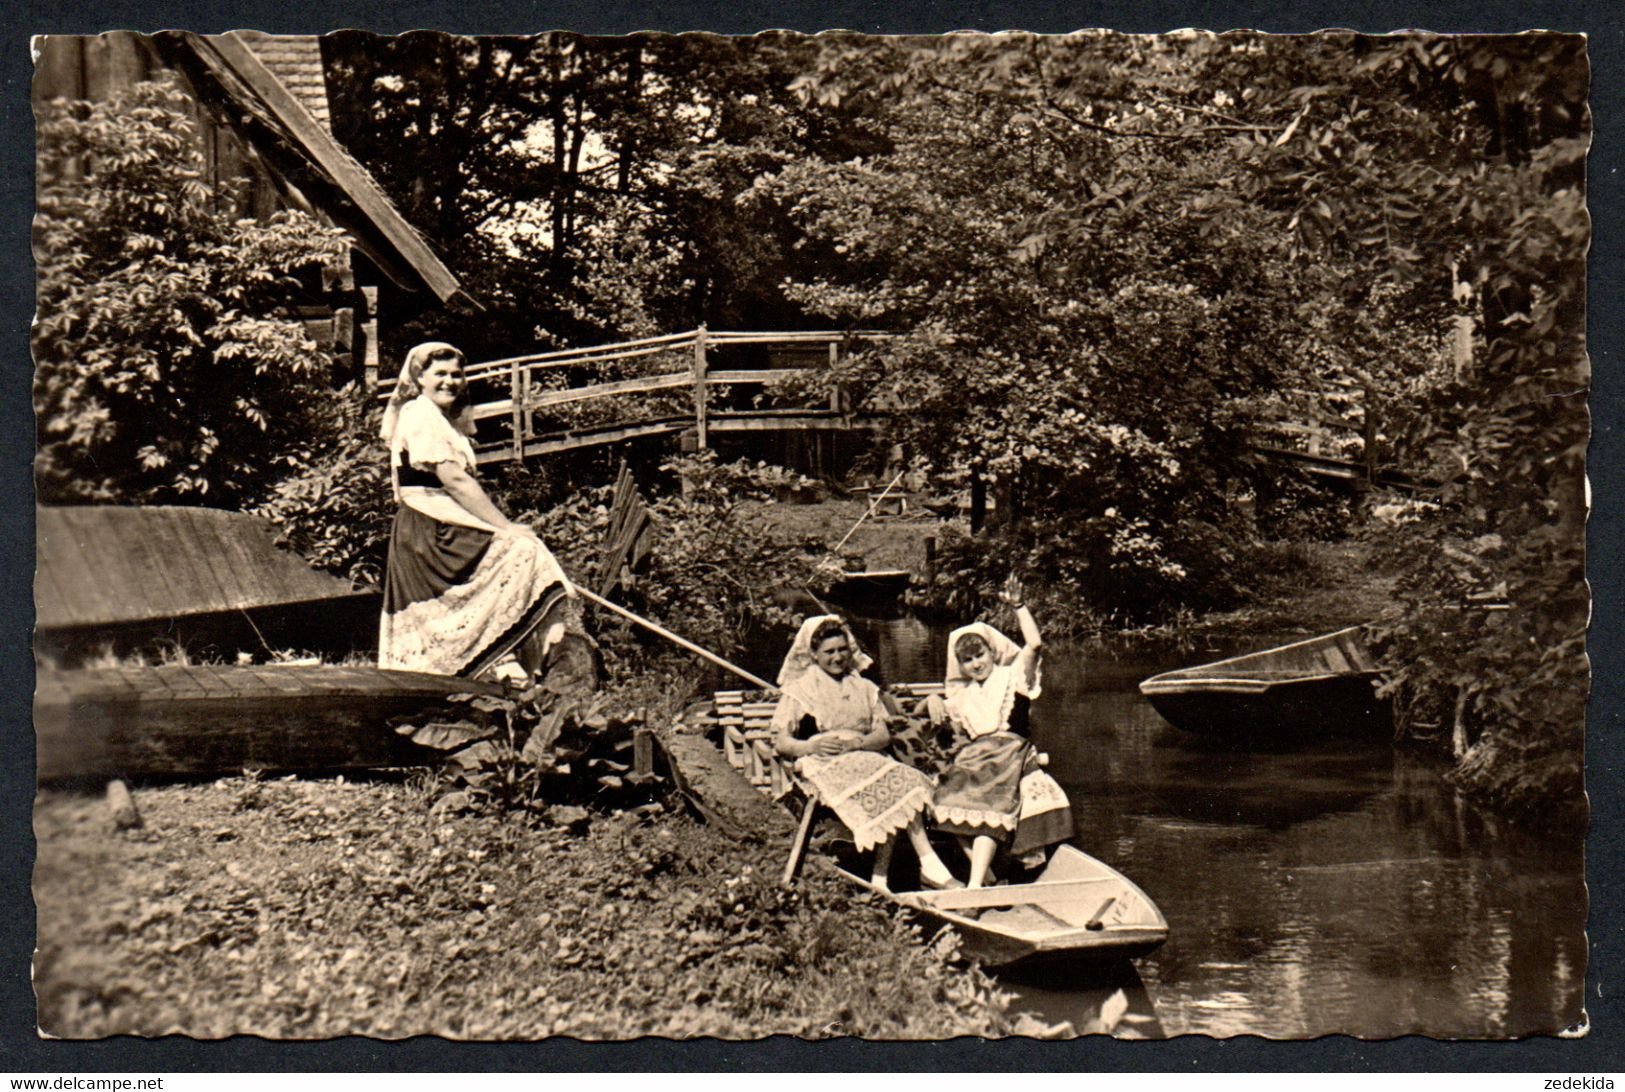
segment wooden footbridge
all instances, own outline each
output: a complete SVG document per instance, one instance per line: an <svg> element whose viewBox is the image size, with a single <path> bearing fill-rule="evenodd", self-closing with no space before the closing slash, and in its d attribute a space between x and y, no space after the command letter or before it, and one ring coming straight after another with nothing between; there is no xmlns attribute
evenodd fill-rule
<svg viewBox="0 0 1625 1092"><path fill-rule="evenodd" d="M793 383L830 373L855 348L897 336L879 331L712 331L703 326L692 331L597 346L524 355L470 364L465 371L474 405L476 455L482 464L503 463L655 436L683 435L690 446L704 450L716 434L782 431L872 431L885 427L887 414L855 412L838 386L821 405L805 405L805 386ZM1378 430L1370 391L1355 384L1331 382L1319 390L1286 390L1272 413L1261 416L1255 426L1254 457L1324 478L1409 486L1410 477L1378 462ZM393 381L380 384L386 394Z"/></svg>

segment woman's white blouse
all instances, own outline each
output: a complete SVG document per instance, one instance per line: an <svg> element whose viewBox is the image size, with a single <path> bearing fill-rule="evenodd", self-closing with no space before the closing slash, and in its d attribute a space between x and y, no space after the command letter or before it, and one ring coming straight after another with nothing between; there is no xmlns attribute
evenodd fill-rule
<svg viewBox="0 0 1625 1092"><path fill-rule="evenodd" d="M432 471L442 463L453 462L473 473L477 464L470 439L457 430L441 410L425 396L419 396L401 408L391 446L391 459L397 465L408 464L421 470ZM497 528L469 512L442 488L431 486L402 486L399 491L402 504L438 522L497 533Z"/></svg>
<svg viewBox="0 0 1625 1092"><path fill-rule="evenodd" d="M455 462L472 471L476 466L475 454L469 438L457 430L441 410L426 396L419 396L401 408L391 448L393 458L423 470L431 471L442 462Z"/></svg>

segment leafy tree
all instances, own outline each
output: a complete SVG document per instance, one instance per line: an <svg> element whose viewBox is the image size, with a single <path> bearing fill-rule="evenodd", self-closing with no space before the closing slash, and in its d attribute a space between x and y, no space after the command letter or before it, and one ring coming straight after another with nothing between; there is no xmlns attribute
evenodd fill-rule
<svg viewBox="0 0 1625 1092"><path fill-rule="evenodd" d="M264 222L229 222L214 212L185 98L171 85L142 84L104 103L50 103L39 126L40 182L35 242L38 317L33 333L38 488L42 501L234 503L258 495L279 472L290 448L308 435L326 397L332 363L290 314L290 307L306 297L305 280L345 256L341 235L297 212L283 212Z"/></svg>
<svg viewBox="0 0 1625 1092"><path fill-rule="evenodd" d="M932 430L970 439L935 447L962 463L1007 473L1020 456L1044 466L1041 488L1084 516L1059 534L1070 555L1089 554L1091 504L1144 521L1142 572L1197 536L1185 490L1223 498L1248 400L1312 369L1366 382L1403 415L1390 419L1399 458L1444 481L1433 502L1412 506L1395 535L1405 612L1384 634L1402 732L1454 734L1464 781L1514 804L1578 800L1585 677L1583 556L1585 151L1587 66L1579 37L1282 36L1185 34L1146 39L1084 34L1060 39L832 40L801 87L819 100L866 103L899 145L892 157L818 171L797 165L762 189L805 224L812 260L796 291L828 313L896 319L921 331L857 376L939 406ZM1465 371L1449 364L1439 332L1459 309L1458 286L1474 304L1481 343ZM1090 433L1127 438L1113 463L1084 446ZM1463 606L1504 585L1513 610L1500 614ZM1063 286L1047 311L1038 285L1056 277ZM1024 203L1012 180L1042 196Z"/></svg>
<svg viewBox="0 0 1625 1092"><path fill-rule="evenodd" d="M1400 328L1403 313L1437 325L1454 312L1474 317L1479 340L1470 360L1451 367L1368 357L1368 369L1394 404L1405 406L1394 435L1401 461L1428 470L1443 483L1427 504L1405 506L1389 541L1401 568L1402 615L1381 631L1402 734L1440 740L1458 760L1462 782L1509 807L1571 818L1580 811L1585 691L1584 458L1587 439L1584 260L1590 228L1584 202L1588 66L1579 36L1535 34L1504 37L1316 37L1293 46L1276 39L1211 50L1196 71L1202 79L1249 87L1248 116L1282 128L1279 138L1238 146L1242 196L1281 218L1292 249L1306 260L1329 262L1346 280L1346 311L1369 310L1381 327ZM1481 604L1504 595L1509 611L1485 610Z"/></svg>
<svg viewBox="0 0 1625 1092"><path fill-rule="evenodd" d="M400 335L405 339L427 330L458 338L474 355L519 352L540 344L586 344L712 324L766 327L792 322L802 311L779 292L784 242L773 225L754 221L735 201L762 172L801 155L846 157L857 139L834 113L793 93L789 87L817 46L792 34L733 39L707 35L635 35L609 40L554 33L526 38L464 38L426 32L387 38L345 31L324 40L338 138L377 174L391 195L490 309L474 319L432 312Z"/></svg>
<svg viewBox="0 0 1625 1092"><path fill-rule="evenodd" d="M1062 39L835 40L801 87L811 97L849 104L887 137L888 148L858 161L793 163L756 186L751 199L776 207L802 230L800 274L786 288L793 299L838 321L904 331L901 338L855 359L836 380L873 408L908 407L898 424L941 470L996 484L1006 510L1023 517L1005 528L1010 564L1041 569L1067 592L1109 609L1138 614L1225 597L1228 554L1247 534L1232 500L1252 487L1244 435L1252 406L1299 375L1315 272L1292 267L1245 206L1221 211L1209 204L1224 182L1210 133L1176 144L1119 128L1098 109L1125 110L1159 84L1138 79L1126 39L1084 36Z"/></svg>

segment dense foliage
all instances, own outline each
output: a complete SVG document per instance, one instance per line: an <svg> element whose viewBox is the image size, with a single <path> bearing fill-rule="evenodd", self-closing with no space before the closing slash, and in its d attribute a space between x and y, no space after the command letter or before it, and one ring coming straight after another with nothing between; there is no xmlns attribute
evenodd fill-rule
<svg viewBox="0 0 1625 1092"><path fill-rule="evenodd" d="M316 567L348 578L358 585L382 585L389 535L397 505L392 494L388 453L378 433L380 406L368 393L350 387L326 403L319 427L301 438L286 456L287 469L255 512L278 529L281 541Z"/></svg>
<svg viewBox="0 0 1625 1092"><path fill-rule="evenodd" d="M676 458L662 467L669 479L648 484L662 490L649 504L652 532L647 563L620 597L630 608L712 651L731 656L746 647L754 632L789 625L793 617L771 596L775 589L815 583L814 558L772 540L759 506L745 503L771 497L782 471L744 462L724 464L710 452ZM590 584L596 579L609 517L609 490L581 490L570 501L529 517L569 571ZM646 667L650 652L665 653L670 647L630 624L600 613L595 626L613 669ZM523 510L517 494L510 492L512 509Z"/></svg>
<svg viewBox="0 0 1625 1092"><path fill-rule="evenodd" d="M331 363L290 312L323 266L343 260L341 236L297 212L285 212L263 221L234 221L215 213L214 196L201 181L201 156L186 100L173 86L143 83L103 103L46 104L39 127L39 184L35 242L38 316L33 332L38 451L36 469L40 498L49 501L235 503L254 498L280 473L290 449L313 433L330 387Z"/></svg>
<svg viewBox="0 0 1625 1092"><path fill-rule="evenodd" d="M1098 596L1116 577L1149 587L1153 604L1190 600L1193 551L1228 552L1237 541L1222 512L1238 487L1236 427L1264 393L1313 373L1366 384L1390 410L1386 429L1398 460L1443 484L1429 504L1411 504L1394 535L1404 613L1382 631L1403 733L1454 735L1464 780L1512 805L1579 800L1584 693L1583 463L1586 440L1584 322L1586 67L1581 38L1280 37L1189 33L1146 40L1088 34L1061 39L832 40L802 87L819 101L862 101L895 143L889 154L838 166L797 163L756 188L804 227L810 263L788 291L827 315L906 323L915 333L860 374L884 394L940 410L917 437L966 467L1010 480L1028 528L1006 540L1049 576ZM1441 334L1457 313L1475 320L1474 351L1450 361ZM1502 589L1513 607L1502 615L1471 605ZM1042 539L1047 506L1066 522Z"/></svg>

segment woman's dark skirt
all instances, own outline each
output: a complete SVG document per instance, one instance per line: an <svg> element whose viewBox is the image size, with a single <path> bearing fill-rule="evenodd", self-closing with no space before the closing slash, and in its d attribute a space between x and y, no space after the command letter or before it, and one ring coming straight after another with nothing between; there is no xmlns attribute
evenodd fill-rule
<svg viewBox="0 0 1625 1092"><path fill-rule="evenodd" d="M1072 833L1072 820L1069 803L1062 788L1041 768L1036 750L1028 740L1004 730L969 741L954 754L951 765L941 776L931 804L935 828L952 834L991 836L1006 844L1014 856L1067 839Z"/></svg>
<svg viewBox="0 0 1625 1092"><path fill-rule="evenodd" d="M379 643L380 667L447 675L476 675L512 652L534 632L548 633L562 622L562 606L570 591L561 569L544 544L533 535L489 531L443 523L404 505L397 513L390 542Z"/></svg>

